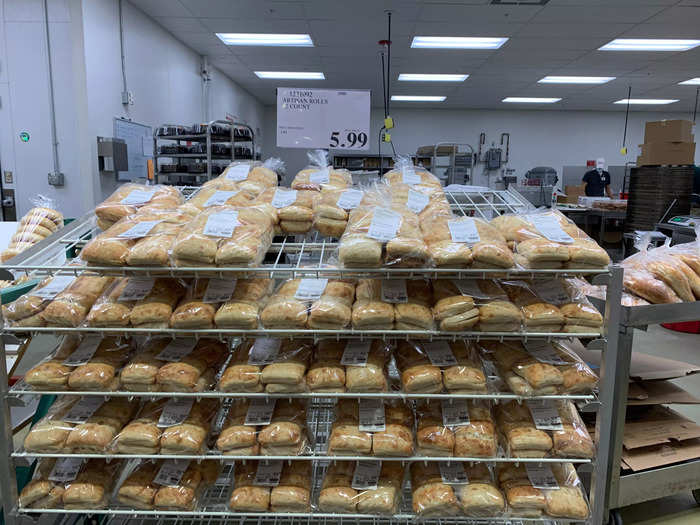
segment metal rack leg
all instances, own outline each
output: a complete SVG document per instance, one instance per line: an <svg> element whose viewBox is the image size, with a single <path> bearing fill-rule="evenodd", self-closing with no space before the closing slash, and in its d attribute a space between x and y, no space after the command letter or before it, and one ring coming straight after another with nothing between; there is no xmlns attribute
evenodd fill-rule
<svg viewBox="0 0 700 525"><path fill-rule="evenodd" d="M2 506L5 525L14 525L16 521L12 513L18 498L15 470L11 456L13 449L13 443L12 426L10 414L10 406L8 402L8 389L9 389L5 354L5 342L0 334L0 347L2 352L0 367L0 398L2 417L0 424L0 493L2 497Z"/></svg>

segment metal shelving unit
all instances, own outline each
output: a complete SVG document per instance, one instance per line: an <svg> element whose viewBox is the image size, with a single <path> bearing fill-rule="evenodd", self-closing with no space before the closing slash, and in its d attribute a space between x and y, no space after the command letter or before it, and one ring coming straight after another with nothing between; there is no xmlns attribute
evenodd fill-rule
<svg viewBox="0 0 700 525"><path fill-rule="evenodd" d="M212 176L212 161L225 161L232 162L236 160L247 160L255 158L255 137L253 129L246 124L224 120L215 120L206 124L205 133L192 134L158 135L158 129L165 127L183 127L179 125L167 124L157 127L153 134L154 146L154 176L156 184L164 181L188 179L197 181L202 180L210 180ZM177 166L183 166L179 159L198 159L206 162L206 170L202 172L163 172L159 160L163 158L177 159ZM203 145L204 152L197 153L160 153L163 141L176 147L184 146L184 143L191 142ZM230 143L230 155L219 155L213 153L212 148L213 144L226 144ZM236 144L250 144L250 156L236 155ZM224 126L229 129L229 135L212 134L213 125ZM246 130L247 135L236 131L241 129Z"/></svg>

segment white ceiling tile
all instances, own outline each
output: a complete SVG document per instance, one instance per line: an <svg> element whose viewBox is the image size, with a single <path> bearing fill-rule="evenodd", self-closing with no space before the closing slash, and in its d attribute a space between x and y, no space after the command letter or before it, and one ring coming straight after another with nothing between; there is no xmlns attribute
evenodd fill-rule
<svg viewBox="0 0 700 525"><path fill-rule="evenodd" d="M547 23L531 23L525 26L516 36L544 37L554 39L589 37L608 37L613 38L622 33L632 28L633 24L614 23L602 22L599 20L594 23L588 24L573 22ZM556 46L556 39L552 44Z"/></svg>
<svg viewBox="0 0 700 525"><path fill-rule="evenodd" d="M700 6L693 7L687 6L685 7L682 6L678 7L673 7L666 9L645 21L645 23L654 24L663 24L670 28L678 24L685 25L696 24L700 24Z"/></svg>
<svg viewBox="0 0 700 525"><path fill-rule="evenodd" d="M478 27L481 23L524 23L532 19L542 8L541 6L485 5L464 5L460 3L446 3L442 4L433 4L425 5L420 15L419 21L432 22L454 22L458 20L463 20L465 26L474 25Z"/></svg>
<svg viewBox="0 0 700 525"><path fill-rule="evenodd" d="M662 23L644 23L634 26L618 36L628 38L669 38L692 39L696 39L700 38L700 23L683 24L681 23L670 24Z"/></svg>
<svg viewBox="0 0 700 525"><path fill-rule="evenodd" d="M366 20L361 31L358 31L356 24L350 23L346 20L312 20L308 22L314 43L318 46L340 46L352 47L356 45L371 45L379 49L378 41L385 39L387 35L387 28L386 21L381 19ZM412 24L399 21L392 24L392 41L398 43L400 39L407 42L412 32Z"/></svg>
<svg viewBox="0 0 700 525"><path fill-rule="evenodd" d="M309 32L308 22L302 19L298 20L279 20L236 18L200 18L199 20L204 27L209 31L213 33L235 32L248 33L298 33L305 34Z"/></svg>
<svg viewBox="0 0 700 525"><path fill-rule="evenodd" d="M670 6L676 4L680 0L552 0L547 4L550 6L577 6L579 7L594 6L635 7L640 6ZM700 2L700 0L694 0L692 1Z"/></svg>
<svg viewBox="0 0 700 525"><path fill-rule="evenodd" d="M415 21L421 8L419 1L411 0L354 0L350 1L304 0L305 17L310 20L317 19L344 20L353 19L372 20L376 19L387 20L385 10L392 10L392 22L407 20Z"/></svg>
<svg viewBox="0 0 700 525"><path fill-rule="evenodd" d="M198 19L189 17L154 17L155 20L166 29L173 33L186 32L210 32L201 23Z"/></svg>
<svg viewBox="0 0 700 525"><path fill-rule="evenodd" d="M573 7L560 7L548 5L537 14L532 21L535 23L569 23L576 22L582 25L604 21L607 23L640 23L655 15L664 8L660 6L637 6L633 8L584 5Z"/></svg>
<svg viewBox="0 0 700 525"><path fill-rule="evenodd" d="M154 18L157 17L189 17L193 15L177 0L132 0L129 2L136 6L150 16Z"/></svg>
<svg viewBox="0 0 700 525"><path fill-rule="evenodd" d="M505 37L511 37L517 34L521 29L525 27L526 23L497 23L482 21L475 24L455 21L435 22L421 22L415 26L415 35L436 36L463 36L467 37L474 36Z"/></svg>
<svg viewBox="0 0 700 525"><path fill-rule="evenodd" d="M556 40L556 45L553 45L552 38L548 38L544 35L541 37L533 37L517 36L513 37L503 46L503 50L519 49L528 51L533 50L548 50L552 49L563 50L592 50L597 49L609 41L607 37L592 37L564 38Z"/></svg>
<svg viewBox="0 0 700 525"><path fill-rule="evenodd" d="M271 19L304 18L305 14L301 2L281 2L270 0L237 0L233 2L229 0L178 0L185 6L192 16L204 18L260 18Z"/></svg>

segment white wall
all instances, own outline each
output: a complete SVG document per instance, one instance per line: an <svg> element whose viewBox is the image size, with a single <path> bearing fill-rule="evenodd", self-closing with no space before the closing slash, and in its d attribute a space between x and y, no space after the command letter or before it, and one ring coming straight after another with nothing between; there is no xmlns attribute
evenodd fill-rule
<svg viewBox="0 0 700 525"><path fill-rule="evenodd" d="M552 166L561 176L564 165L585 165L586 160L604 156L608 165L624 165L626 161L635 161L638 154L637 145L643 142L644 121L668 118L691 118L687 114L635 111L630 113L627 137L628 155L620 155L624 125L625 112L547 111L524 111L413 109L398 108L392 111L396 127L391 133L398 154L414 154L419 146L443 142L469 143L477 149L480 132L486 132L487 146L493 141L498 146L501 133L510 132L510 160L507 167L515 169L515 174L520 177L530 168L538 166ZM266 109L264 156L279 156L286 162L288 173L294 173L306 164L305 151L276 147L276 108L269 105ZM383 109L373 108L371 114L370 153L378 153L377 134L383 122ZM482 175L483 163L475 169L476 183L483 184L487 181ZM382 145L382 152L391 155L390 145ZM495 178L496 172L492 172L491 179Z"/></svg>

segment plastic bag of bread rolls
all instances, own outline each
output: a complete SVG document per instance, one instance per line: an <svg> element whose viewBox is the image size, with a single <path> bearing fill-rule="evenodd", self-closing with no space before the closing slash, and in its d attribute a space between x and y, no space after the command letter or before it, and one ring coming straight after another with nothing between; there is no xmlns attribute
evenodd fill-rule
<svg viewBox="0 0 700 525"><path fill-rule="evenodd" d="M212 206L197 215L177 236L172 246L172 263L177 266L255 266L261 263L272 241L273 229L273 221L268 210L263 206L234 207L230 206Z"/></svg>
<svg viewBox="0 0 700 525"><path fill-rule="evenodd" d="M370 455L372 451L372 433L364 430L360 430L360 421L359 404L357 400L345 399L339 399L335 411L335 419L332 425L330 436L328 442L328 456L359 455ZM383 412L384 405L381 400L374 403L378 406L380 411Z"/></svg>
<svg viewBox="0 0 700 525"><path fill-rule="evenodd" d="M65 483L61 499L63 509L100 509L106 507L109 502L113 487L122 463L118 461L107 462L103 459L87 459L82 464L75 478Z"/></svg>
<svg viewBox="0 0 700 525"><path fill-rule="evenodd" d="M391 355L391 346L385 341L377 339L378 340L366 341L360 348L360 359L355 359L352 364L348 364L345 369L346 383L346 391L351 392L361 393L364 392L382 392L387 391L389 386L388 371L387 369ZM351 343L347 343L344 352L347 351Z"/></svg>
<svg viewBox="0 0 700 525"><path fill-rule="evenodd" d="M278 158L270 157L263 163L256 161L235 161L231 163L221 175L203 184L202 189L208 189L213 188L217 190L228 191L241 191L248 195L256 197L267 188L278 186L278 177L276 172L280 171L284 169L284 162Z"/></svg>
<svg viewBox="0 0 700 525"><path fill-rule="evenodd" d="M424 344L417 341L398 341L395 355L396 365L399 371L403 390L408 393L441 393L444 387L442 377L442 372L440 366L445 366L457 364L446 341L438 341Z"/></svg>
<svg viewBox="0 0 700 525"><path fill-rule="evenodd" d="M191 398L170 398L164 408L158 422L159 426L163 428L160 440L160 454L190 454L195 455L202 454L206 449L210 427L219 407L217 399L207 398L196 401Z"/></svg>
<svg viewBox="0 0 700 525"><path fill-rule="evenodd" d="M498 487L490 469L485 463L476 463L469 466L464 466L465 473L468 480L466 484L456 485L458 501L464 514L469 517L496 517L505 514L505 499Z"/></svg>
<svg viewBox="0 0 700 525"><path fill-rule="evenodd" d="M133 347L130 340L116 337L108 337L101 339L92 335L84 338L74 351L62 362L72 367L66 383L71 390L102 391L117 390L119 384L118 373L122 365L126 362Z"/></svg>
<svg viewBox="0 0 700 525"><path fill-rule="evenodd" d="M271 345L273 349L276 347L277 343L267 339L260 343L254 354L253 351L256 340L247 340L243 341L236 346L233 351L225 369L222 374L218 386L218 390L226 392L262 392L264 388L261 378L261 373L262 365L253 363L259 363L262 361L257 357L268 352L262 352ZM259 347L262 343L263 347Z"/></svg>
<svg viewBox="0 0 700 525"><path fill-rule="evenodd" d="M266 392L271 393L296 392L302 392L306 391L305 375L309 365L313 348L312 340L294 339L273 339L257 338L252 349L252 357L247 361L252 364L262 365L260 378Z"/></svg>
<svg viewBox="0 0 700 525"><path fill-rule="evenodd" d="M158 423L164 408L168 404L168 399L160 399L146 402L141 408L135 418L128 422L115 437L109 447L114 453L123 454L158 454L160 449L160 439L162 434L163 428L159 427Z"/></svg>
<svg viewBox="0 0 700 525"><path fill-rule="evenodd" d="M323 235L330 237L340 238L345 230L350 211L360 205L364 196L363 190L350 188L323 188L318 196L313 200L313 228Z"/></svg>
<svg viewBox="0 0 700 525"><path fill-rule="evenodd" d="M291 234L305 234L311 230L313 218L313 204L319 193L311 190L298 190L280 187L272 187L267 189L255 199L255 204L271 207L275 225L282 233Z"/></svg>
<svg viewBox="0 0 700 525"><path fill-rule="evenodd" d="M283 512L298 513L311 511L311 483L312 479L310 462L304 461L293 461L289 462L275 461L270 462L256 461L250 461L245 463L237 463L235 468L234 485L229 501L229 508L235 512Z"/></svg>
<svg viewBox="0 0 700 525"><path fill-rule="evenodd" d="M70 419L71 413L65 418L76 423L67 437L65 445L66 452L77 453L102 453L106 450L117 434L136 412L138 408L138 401L121 397L119 398L112 398L107 401L97 398L96 402L102 402L94 412L86 419L83 414L76 415L74 419ZM93 401L83 397L81 401L83 405L88 406L88 401ZM72 411L77 413L77 406L73 405Z"/></svg>
<svg viewBox="0 0 700 525"><path fill-rule="evenodd" d="M210 390L216 383L216 377L228 354L227 344L215 339L202 338L198 340L192 339L173 339L157 357L168 362L160 367L156 375L156 381L161 391L184 392L200 392Z"/></svg>
<svg viewBox="0 0 700 525"><path fill-rule="evenodd" d="M257 435L257 442L260 448L260 455L283 455L287 456L304 455L312 452L309 443L309 434L306 427L307 412L305 403L300 400L278 399L259 403L255 399L252 404L257 405L267 405L267 409L274 408L269 416L269 423L260 425ZM255 416L248 414L249 419Z"/></svg>
<svg viewBox="0 0 700 525"><path fill-rule="evenodd" d="M177 306L170 318L170 325L172 328L189 329L206 329L214 327L214 318L219 302L214 296L212 302L212 292L207 298L207 293L210 287L210 279L202 278L196 278L188 284L186 293ZM220 280L216 279L212 291L218 286Z"/></svg>
<svg viewBox="0 0 700 525"><path fill-rule="evenodd" d="M258 419L248 419L248 414L251 403L251 399L233 399L229 407L224 407L225 414L221 429L217 436L215 444L216 448L224 455L249 456L256 456L260 454L260 446L257 438L259 430ZM267 400L268 404L275 400ZM257 406L257 402L253 401L254 406Z"/></svg>
<svg viewBox="0 0 700 525"><path fill-rule="evenodd" d="M305 328L307 324L309 307L313 301L320 299L328 283L328 279L291 279L281 283L266 303L260 314L261 322L265 328Z"/></svg>
<svg viewBox="0 0 700 525"><path fill-rule="evenodd" d="M175 460L171 459L158 461L153 463L144 461L138 464L121 485L117 491L116 498L119 503L131 508L149 510L153 509L191 511L196 509L198 501L205 489L215 483L220 469L219 463L212 461L206 461L198 462L190 460Z"/></svg>
<svg viewBox="0 0 700 525"><path fill-rule="evenodd" d="M346 388L351 391L381 391L386 389L387 383L384 370L386 357L386 353L382 348L381 342L368 340L364 341L332 340L320 340L314 350L313 359L306 375L306 383L309 390L315 392L345 392Z"/></svg>
<svg viewBox="0 0 700 525"><path fill-rule="evenodd" d="M696 240L692 242L677 244L669 249L668 250L668 255L681 261L686 265L691 268L696 275L700 275L700 240L700 224L695 227Z"/></svg>
<svg viewBox="0 0 700 525"><path fill-rule="evenodd" d="M258 513L268 512L270 505L270 497L271 487L269 482L264 484L262 483L268 480L268 476L262 476L268 472L262 472L260 477L265 479L257 479L258 465L258 461L247 461L246 463L238 462L235 464L233 489L229 499L229 507L232 512L254 512ZM275 462L259 462L268 466L267 469L270 473L269 477L274 478L281 477L282 461Z"/></svg>
<svg viewBox="0 0 700 525"><path fill-rule="evenodd" d="M329 466L325 473L319 496L319 511L330 513L357 513L375 515L394 515L398 510L401 499L401 489L404 478L404 466L398 462L383 462L380 470L376 488L368 488L358 485L353 489L353 480L357 463L349 461L336 461Z"/></svg>
<svg viewBox="0 0 700 525"><path fill-rule="evenodd" d="M48 304L39 315L47 326L58 326L77 327L82 323L94 303L106 288L113 282L114 278L94 275L82 274L73 281Z"/></svg>
<svg viewBox="0 0 700 525"><path fill-rule="evenodd" d="M574 280L568 279L549 279L545 280L535 280L530 283L530 287L538 297L547 303L556 306L562 314L564 322L563 331L569 333L600 333L603 323L603 318L601 314L576 285Z"/></svg>
<svg viewBox="0 0 700 525"><path fill-rule="evenodd" d="M394 160L394 168L383 175L383 181L389 185L402 184L406 184L412 186L421 185L425 185L441 187L440 180L423 167L414 166L410 157L398 155Z"/></svg>
<svg viewBox="0 0 700 525"><path fill-rule="evenodd" d="M194 217L201 212L213 206L221 206L244 207L251 204L257 195L257 193L253 193L241 189L239 185L231 183L230 189L223 189L214 184L204 185L179 208L179 209ZM218 179L212 179L211 184Z"/></svg>
<svg viewBox="0 0 700 525"><path fill-rule="evenodd" d="M129 326L130 313L135 301L128 298L130 293L124 294L125 290L129 284L130 278L116 278L110 286L106 288L100 297L96 300L85 319L86 326L105 327L124 327ZM136 278L132 283L129 292L133 290L137 284L141 287L146 288L155 280L149 278L148 280Z"/></svg>
<svg viewBox="0 0 700 525"><path fill-rule="evenodd" d="M71 408L80 401L80 397L60 397L49 408L45 416L38 421L30 430L24 440L23 445L24 450L29 452L52 453L58 453L64 451L66 440L72 429L74 424L65 420L65 416L70 415Z"/></svg>
<svg viewBox="0 0 700 525"><path fill-rule="evenodd" d="M455 490L458 486L445 483L437 463L413 462L410 467L412 496L412 506L414 513L421 517L443 517L456 516L462 514Z"/></svg>
<svg viewBox="0 0 700 525"><path fill-rule="evenodd" d="M154 209L173 209L182 204L184 200L178 189L172 186L157 185L149 186L139 184L129 183L121 186L109 197L95 208L98 225L104 231L124 217L132 215L141 208Z"/></svg>
<svg viewBox="0 0 700 525"><path fill-rule="evenodd" d="M259 326L259 313L273 289L274 283L273 279L259 278L250 279L238 279L235 283L235 287L229 299L224 301L217 311L214 320L217 327L224 328L238 328L253 329Z"/></svg>
<svg viewBox="0 0 700 525"><path fill-rule="evenodd" d="M502 281L501 283L509 298L521 311L525 330L529 332L558 332L562 331L565 320L563 314L557 306L538 296L531 286L524 281L516 280L510 281Z"/></svg>
<svg viewBox="0 0 700 525"><path fill-rule="evenodd" d="M165 337L149 339L139 346L138 350L122 368L119 374L120 388L127 391L141 392L160 391L160 386L156 380L159 368L169 362L163 359L158 356L173 342L173 338Z"/></svg>
<svg viewBox="0 0 700 525"><path fill-rule="evenodd" d="M179 279L157 278L150 290L145 297L137 300L131 310L130 317L130 322L133 327L146 328L165 328L169 327L170 318L179 300L185 294L185 287Z"/></svg>
<svg viewBox="0 0 700 525"><path fill-rule="evenodd" d="M59 339L55 348L49 355L31 368L25 373L24 382L32 388L39 390L63 390L67 389L69 376L72 368L63 362L75 351L81 341L81 337L72 334L64 336Z"/></svg>
<svg viewBox="0 0 700 525"><path fill-rule="evenodd" d="M351 324L352 306L355 295L355 281L348 279L328 279L326 284L320 296L310 304L307 323L308 328L321 329L341 329ZM306 279L302 279L296 291L296 297L300 294L299 286L302 294L307 292L303 289ZM315 287L318 280L314 280L310 287Z"/></svg>
<svg viewBox="0 0 700 525"><path fill-rule="evenodd" d="M311 363L306 374L306 384L309 390L313 392L345 392L346 375L345 370L345 366L342 361L347 342L343 340L338 341L330 339L326 339L318 342L313 351ZM367 352L369 348L369 344L367 344Z"/></svg>
<svg viewBox="0 0 700 525"><path fill-rule="evenodd" d="M63 466L69 467L65 460L61 461L54 458L44 458L39 460L34 472L32 478L22 489L19 495L18 504L19 508L44 509L57 509L62 507L62 496L65 489L64 484L66 478L72 477L72 471L62 475ZM77 460L70 458L70 467L81 460ZM58 460L59 466L58 471L55 470L55 466ZM65 470L74 471L74 468Z"/></svg>
<svg viewBox="0 0 700 525"><path fill-rule="evenodd" d="M395 313L394 304L388 301L384 300L382 292L382 281L377 279L359 279L355 293L355 301L352 308L352 325L355 330L392 330L394 327Z"/></svg>
<svg viewBox="0 0 700 525"><path fill-rule="evenodd" d="M319 149L307 151L307 154L310 164L296 174L291 184L292 190L312 190L318 192L324 189L332 189L347 188L351 186L353 182L350 172L344 169L335 169L330 165L328 157L328 151Z"/></svg>
<svg viewBox="0 0 700 525"><path fill-rule="evenodd" d="M434 330L433 314L431 310L433 295L430 280L420 279L409 279L407 280L384 280L380 282L382 293L382 299L392 302L394 306L395 330Z"/></svg>
<svg viewBox="0 0 700 525"><path fill-rule="evenodd" d="M461 394L478 393L487 393L487 379L478 351L474 345L470 342L462 340L448 342L451 353L455 358L456 364L448 366L442 367L443 378L443 382L447 391L451 393Z"/></svg>
<svg viewBox="0 0 700 525"><path fill-rule="evenodd" d="M40 316L41 312L50 304L52 300L69 286L77 278L72 275L57 275L44 279L28 292L10 303L2 306L2 311L5 322L9 322L9 326L20 326L35 327L45 326L46 322Z"/></svg>
<svg viewBox="0 0 700 525"><path fill-rule="evenodd" d="M29 200L34 207L33 207L22 217L14 235L11 239L7 249L0 253L0 262L4 262L9 260L28 248L53 234L53 233L64 226L63 215L59 212L55 210L56 205L53 200L42 195L37 195L37 197Z"/></svg>

